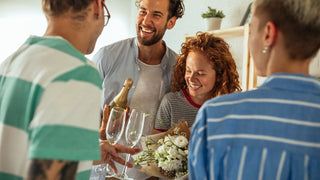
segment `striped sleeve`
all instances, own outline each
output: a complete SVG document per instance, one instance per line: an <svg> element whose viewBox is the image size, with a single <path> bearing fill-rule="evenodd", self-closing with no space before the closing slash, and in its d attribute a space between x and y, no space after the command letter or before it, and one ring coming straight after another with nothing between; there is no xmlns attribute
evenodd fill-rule
<svg viewBox="0 0 320 180"><path fill-rule="evenodd" d="M162 130L166 130L170 129L171 125L171 108L172 110L171 104L168 100L168 94L166 94L162 99L160 104L158 110L156 117L155 124L155 129Z"/></svg>
<svg viewBox="0 0 320 180"><path fill-rule="evenodd" d="M204 180L210 178L206 175L208 174L207 169L209 164L207 154L206 135L207 137L206 130L206 116L205 111L202 107L197 115L195 124L193 125L190 140L189 146L188 163L189 178L192 180L198 179L202 179Z"/></svg>
<svg viewBox="0 0 320 180"><path fill-rule="evenodd" d="M32 158L51 158L73 160L86 160L99 159L100 157L98 142L98 133L99 105L101 98L101 88L98 81L95 81L95 76L99 76L98 72L89 66L84 66L65 73L53 80L46 88L41 98L41 100L35 112L34 117L30 126L31 135L29 156Z"/></svg>

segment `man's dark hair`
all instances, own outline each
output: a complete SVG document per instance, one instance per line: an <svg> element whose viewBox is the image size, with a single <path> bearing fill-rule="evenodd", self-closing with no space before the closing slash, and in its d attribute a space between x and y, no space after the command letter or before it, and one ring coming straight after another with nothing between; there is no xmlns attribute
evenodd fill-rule
<svg viewBox="0 0 320 180"><path fill-rule="evenodd" d="M42 0L42 8L45 14L49 15L50 16L58 16L70 10L75 13L81 12L82 11L88 7L90 3L91 3L95 0Z"/></svg>
<svg viewBox="0 0 320 180"><path fill-rule="evenodd" d="M170 18L175 16L178 20L178 18L182 18L182 17L184 14L185 7L184 6L183 0L169 0L170 4L169 5L169 10L168 8L169 14L168 19L170 19ZM139 7L140 7L140 5L143 0L136 0L136 6Z"/></svg>

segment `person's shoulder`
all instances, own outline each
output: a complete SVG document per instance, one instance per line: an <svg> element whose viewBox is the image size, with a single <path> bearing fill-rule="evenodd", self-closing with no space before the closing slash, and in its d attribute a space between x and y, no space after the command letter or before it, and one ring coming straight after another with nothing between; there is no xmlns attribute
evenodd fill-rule
<svg viewBox="0 0 320 180"><path fill-rule="evenodd" d="M117 41L111 44L105 46L100 49L103 49L105 51L110 50L117 49L121 48L120 49L124 47L129 46L129 47L134 45L135 38L133 36L132 38L128 38Z"/></svg>
<svg viewBox="0 0 320 180"><path fill-rule="evenodd" d="M165 45L166 49L166 57L167 55L169 59L174 59L174 61L177 55L177 53L169 47L167 45L163 39L163 44Z"/></svg>
<svg viewBox="0 0 320 180"><path fill-rule="evenodd" d="M171 49L169 48L167 48L168 52L167 54L169 58L170 59L174 61L175 62L177 55L177 53Z"/></svg>
<svg viewBox="0 0 320 180"><path fill-rule="evenodd" d="M172 55L176 56L178 54L176 52L169 47L167 47L168 52L171 56Z"/></svg>
<svg viewBox="0 0 320 180"><path fill-rule="evenodd" d="M175 92L168 92L167 95L166 93L164 97L171 100L171 99L175 99L180 96L181 92L182 91L177 91Z"/></svg>
<svg viewBox="0 0 320 180"><path fill-rule="evenodd" d="M170 104L174 101L176 101L177 97L177 92L169 92L165 94L162 98L161 102L164 103L170 103Z"/></svg>
<svg viewBox="0 0 320 180"><path fill-rule="evenodd" d="M162 99L162 103L164 103L174 105L180 104L182 102L184 97L182 96L184 96L181 90L179 91L173 92L169 92L164 95Z"/></svg>
<svg viewBox="0 0 320 180"><path fill-rule="evenodd" d="M124 51L125 52L128 53L130 49L134 49L134 42L135 38L127 38L113 43L109 45L103 47L99 49L97 53L94 55L93 60L96 64L100 62L108 63L113 64L121 55L125 55ZM108 61L105 61L106 58L108 58Z"/></svg>
<svg viewBox="0 0 320 180"><path fill-rule="evenodd" d="M232 93L218 96L218 97L213 98L205 102L203 106L206 106L212 104L227 102L237 101L248 98L257 96L255 94L259 91L257 90L248 90L250 91L245 91Z"/></svg>

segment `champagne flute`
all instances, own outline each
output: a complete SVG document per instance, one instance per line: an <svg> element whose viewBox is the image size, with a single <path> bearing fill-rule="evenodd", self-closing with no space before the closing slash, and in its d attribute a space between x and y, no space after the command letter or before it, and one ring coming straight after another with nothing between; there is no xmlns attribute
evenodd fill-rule
<svg viewBox="0 0 320 180"><path fill-rule="evenodd" d="M133 148L139 141L141 137L143 130L145 119L145 113L143 112L137 111L136 109L132 109L127 125L125 132L126 143L128 144L130 148ZM127 166L126 166L130 159L131 155L132 154L128 154L126 160L124 168L120 176L120 178L128 180L130 180L134 178L129 178L126 173L127 169Z"/></svg>
<svg viewBox="0 0 320 180"><path fill-rule="evenodd" d="M119 141L123 133L124 129L125 122L126 116L126 111L124 108L118 107L113 107L110 112L106 128L106 137L109 143L109 144L114 145ZM105 177L110 177L114 176L114 173L111 173L109 169L108 164L105 164L98 166L95 171L100 176L105 175Z"/></svg>

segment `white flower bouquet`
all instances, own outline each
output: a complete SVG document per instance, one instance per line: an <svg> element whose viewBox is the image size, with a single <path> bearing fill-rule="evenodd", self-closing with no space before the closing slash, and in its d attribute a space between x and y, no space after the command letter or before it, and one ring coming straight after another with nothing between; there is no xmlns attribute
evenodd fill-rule
<svg viewBox="0 0 320 180"><path fill-rule="evenodd" d="M142 171L150 175L157 177L169 179L178 179L182 177L186 177L188 172L188 158L188 148L190 133L187 123L184 121L177 124L169 130L167 132L149 136L148 136L141 140L144 141L143 151L135 156L135 163L142 166Z"/></svg>

